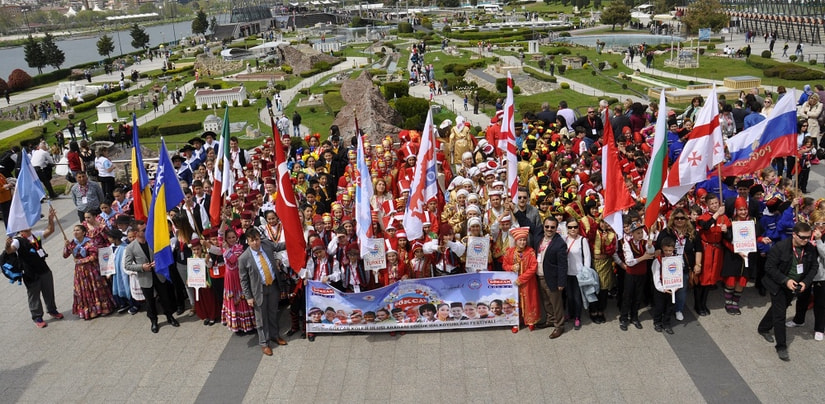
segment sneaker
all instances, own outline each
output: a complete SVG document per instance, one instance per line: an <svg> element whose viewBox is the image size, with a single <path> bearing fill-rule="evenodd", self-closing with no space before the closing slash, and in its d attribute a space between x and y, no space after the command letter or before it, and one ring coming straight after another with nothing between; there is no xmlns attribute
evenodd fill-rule
<svg viewBox="0 0 825 404"><path fill-rule="evenodd" d="M781 348L776 350L779 358L783 361L790 361L790 358L788 352L786 348Z"/></svg>
<svg viewBox="0 0 825 404"><path fill-rule="evenodd" d="M575 330L579 330L581 327L581 322L579 318L576 318L574 322L574 328Z"/></svg>
<svg viewBox="0 0 825 404"><path fill-rule="evenodd" d="M825 340L825 333L821 332L815 332L815 334L814 339L817 341L823 341L824 338Z"/></svg>
<svg viewBox="0 0 825 404"><path fill-rule="evenodd" d="M139 310L139 308L135 306L132 306L128 311L131 315L135 315Z"/></svg>
<svg viewBox="0 0 825 404"><path fill-rule="evenodd" d="M684 316L682 312L681 311L677 311L675 314L675 317L677 321L682 321L684 320Z"/></svg>
<svg viewBox="0 0 825 404"><path fill-rule="evenodd" d="M47 323L41 318L38 318L34 320L35 323L38 328L43 328L47 327Z"/></svg>
<svg viewBox="0 0 825 404"><path fill-rule="evenodd" d="M64 316L63 314L59 312L54 312L56 313L49 313L50 317L57 320L61 320L65 317Z"/></svg>
<svg viewBox="0 0 825 404"><path fill-rule="evenodd" d="M790 320L785 324L787 328L803 327L804 323L800 324L797 323L792 320Z"/></svg>

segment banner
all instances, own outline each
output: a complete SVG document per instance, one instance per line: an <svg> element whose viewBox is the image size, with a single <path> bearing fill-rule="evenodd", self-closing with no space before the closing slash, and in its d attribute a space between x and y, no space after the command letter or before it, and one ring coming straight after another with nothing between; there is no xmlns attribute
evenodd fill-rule
<svg viewBox="0 0 825 404"><path fill-rule="evenodd" d="M369 238L361 242L367 244L369 249L367 253L363 258L365 270L376 272L380 270L386 268L386 246L382 239Z"/></svg>
<svg viewBox="0 0 825 404"><path fill-rule="evenodd" d="M106 246L108 247L99 248L98 253L99 269L101 276L110 276L115 274L114 255L111 246Z"/></svg>
<svg viewBox="0 0 825 404"><path fill-rule="evenodd" d="M488 261L490 254L490 241L489 237L468 237L466 253L466 272L475 272L486 271L488 267Z"/></svg>
<svg viewBox="0 0 825 404"><path fill-rule="evenodd" d="M389 286L361 293L343 293L322 282L309 281L306 289L307 333L382 332L404 330L434 330L507 326L517 326L519 322L518 288L515 284L517 274L510 272L484 272L400 281Z"/></svg>
<svg viewBox="0 0 825 404"><path fill-rule="evenodd" d="M698 40L702 41L703 40L709 40L711 35L711 28L700 28L698 31Z"/></svg>

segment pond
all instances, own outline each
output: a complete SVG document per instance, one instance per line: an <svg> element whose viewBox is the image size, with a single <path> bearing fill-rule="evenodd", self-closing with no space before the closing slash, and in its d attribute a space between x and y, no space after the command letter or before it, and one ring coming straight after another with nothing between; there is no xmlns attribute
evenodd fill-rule
<svg viewBox="0 0 825 404"><path fill-rule="evenodd" d="M625 48L631 45L638 45L644 43L651 45L656 45L666 43L677 43L685 39L677 36L641 34L618 34L616 35L586 35L567 37L562 37L554 39L554 41L574 44L591 47L595 47L597 39L603 41L606 49L617 47Z"/></svg>

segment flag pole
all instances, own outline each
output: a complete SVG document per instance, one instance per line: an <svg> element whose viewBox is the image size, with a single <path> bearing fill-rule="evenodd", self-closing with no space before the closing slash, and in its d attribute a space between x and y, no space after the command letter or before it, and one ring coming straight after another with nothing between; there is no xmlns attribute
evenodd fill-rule
<svg viewBox="0 0 825 404"><path fill-rule="evenodd" d="M717 165L718 178L719 186L719 194L720 200L723 204L724 203L722 183L722 176L721 167L721 163Z"/></svg>
<svg viewBox="0 0 825 404"><path fill-rule="evenodd" d="M69 241L66 235L63 227L59 220L56 217L56 221L65 241ZM53 206L52 205L51 199L47 199L47 203L49 206L50 210L49 214L51 215L51 214L54 210Z"/></svg>

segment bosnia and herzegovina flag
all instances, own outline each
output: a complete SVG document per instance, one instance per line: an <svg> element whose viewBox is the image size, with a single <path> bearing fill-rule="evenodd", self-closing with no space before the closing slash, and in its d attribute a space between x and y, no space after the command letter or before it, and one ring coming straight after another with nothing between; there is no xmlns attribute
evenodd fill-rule
<svg viewBox="0 0 825 404"><path fill-rule="evenodd" d="M152 200L152 193L147 172L143 162L143 158L139 143L138 134L138 127L135 114L133 114L132 141L133 145L131 159L132 193L133 199L133 211L135 219L146 221L148 218L149 205Z"/></svg>
<svg viewBox="0 0 825 404"><path fill-rule="evenodd" d="M162 138L158 165L153 192L153 197L150 205L146 230L146 239L154 255L156 273L169 279L169 266L175 264L170 243L170 236L167 213L177 206L184 198L180 183L167 151L165 142Z"/></svg>

